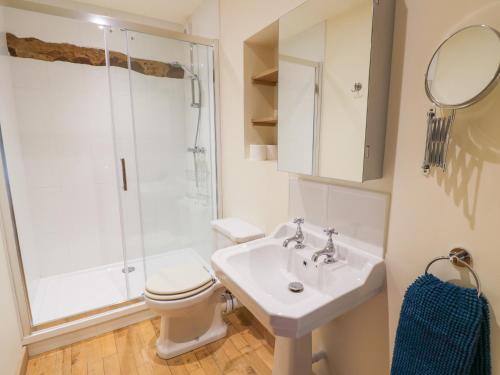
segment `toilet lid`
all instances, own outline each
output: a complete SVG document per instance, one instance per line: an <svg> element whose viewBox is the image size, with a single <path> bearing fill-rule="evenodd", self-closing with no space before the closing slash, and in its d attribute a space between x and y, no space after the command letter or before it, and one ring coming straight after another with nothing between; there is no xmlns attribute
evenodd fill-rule
<svg viewBox="0 0 500 375"><path fill-rule="evenodd" d="M211 279L207 284L195 289L184 293L174 294L167 294L163 295L155 294L151 293L146 290L144 295L150 299L160 301L170 301L183 299L191 297L196 295L210 288L214 283Z"/></svg>
<svg viewBox="0 0 500 375"><path fill-rule="evenodd" d="M173 295L184 294L191 291L195 291L200 288L206 286L210 286L212 282L212 276L206 268L201 263L188 259L184 264L173 267L168 267L161 269L147 279L146 286L146 293L157 295Z"/></svg>

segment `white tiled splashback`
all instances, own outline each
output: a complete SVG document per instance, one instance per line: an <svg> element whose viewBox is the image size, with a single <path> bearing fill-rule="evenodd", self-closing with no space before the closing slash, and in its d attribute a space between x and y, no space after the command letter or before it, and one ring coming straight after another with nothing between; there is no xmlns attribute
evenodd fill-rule
<svg viewBox="0 0 500 375"><path fill-rule="evenodd" d="M289 181L289 217L304 217L306 224L310 224L324 228L333 226L339 233L339 239L358 245L377 256L383 257L384 251L390 199L388 194L375 192L305 180L297 177L291 177Z"/></svg>

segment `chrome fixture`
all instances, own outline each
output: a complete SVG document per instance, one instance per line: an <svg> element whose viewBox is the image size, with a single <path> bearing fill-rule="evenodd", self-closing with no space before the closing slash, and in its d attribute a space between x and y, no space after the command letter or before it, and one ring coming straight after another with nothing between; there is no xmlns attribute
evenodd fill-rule
<svg viewBox="0 0 500 375"><path fill-rule="evenodd" d="M302 231L301 226L304 222L304 218L296 217L293 221L294 224L297 224L297 228L296 232L294 236L284 240L283 245L286 248L291 241L295 241L296 242L295 247L295 249L302 249L306 246L303 244L304 238L304 236Z"/></svg>
<svg viewBox="0 0 500 375"><path fill-rule="evenodd" d="M462 109L477 103L485 97L493 90L500 79L500 62L497 58L500 47L500 32L491 26L482 24L467 26L457 31L447 38L438 46L429 62L425 76L425 90L428 97L437 107L449 109ZM481 59L470 59L465 61L464 57L471 53L472 47L479 47L479 51L475 48L473 52L482 54ZM442 56L452 56L455 58L447 59ZM456 90L457 84L460 84L461 90ZM476 84L466 84L472 81Z"/></svg>
<svg viewBox="0 0 500 375"><path fill-rule="evenodd" d="M202 93L201 82L198 75L194 72L193 63L193 44L190 47L190 56L191 66L190 68L183 64L177 61L171 63L172 66L176 68L180 68L190 75L191 85L191 107L196 108L198 112L196 124L196 129L193 146L186 149L193 154L193 159L194 171L196 187L199 188L199 161L198 155L204 155L206 151L205 148L198 145L201 121ZM198 91L198 100L196 100L195 90L195 83Z"/></svg>
<svg viewBox="0 0 500 375"><path fill-rule="evenodd" d="M477 294L479 298L482 294L480 281L478 276L472 267L472 258L470 254L466 249L460 248L452 248L447 256L440 256L433 259L429 262L425 269L426 276L431 265L440 260L448 260L455 266L467 268L471 272L476 284Z"/></svg>
<svg viewBox="0 0 500 375"><path fill-rule="evenodd" d="M441 43L434 53L429 63L425 77L425 89L427 96L436 108L429 111L427 117L427 134L424 159L422 166L423 174L428 175L434 166L445 172L447 155L451 131L456 111L470 106L477 103L493 90L500 79L500 62L498 58L500 51L500 33L492 27L485 25L472 25L461 29L454 33ZM440 108L441 115L437 116L437 108ZM480 58L468 58L471 56L480 56Z"/></svg>
<svg viewBox="0 0 500 375"><path fill-rule="evenodd" d="M427 133L424 156L422 167L424 174L428 174L433 166L439 167L444 171L446 171L446 165L448 146L449 145L451 129L455 118L455 110L452 109L450 115L441 117L437 116L435 109L430 109L427 115Z"/></svg>
<svg viewBox="0 0 500 375"><path fill-rule="evenodd" d="M122 268L122 273L127 274L135 271L136 268L132 266L130 266Z"/></svg>
<svg viewBox="0 0 500 375"><path fill-rule="evenodd" d="M291 282L288 284L288 288L291 292L296 293L301 293L304 289L304 287L302 283L297 281L293 281L295 282Z"/></svg>
<svg viewBox="0 0 500 375"><path fill-rule="evenodd" d="M194 154L205 154L206 151L204 147L196 146L194 147L190 147L187 149L189 153L190 152Z"/></svg>
<svg viewBox="0 0 500 375"><path fill-rule="evenodd" d="M193 68L189 68L185 65L179 62L176 61L171 63L173 67L182 69L192 77L190 77L191 81L191 107L196 108L200 108L201 106L201 94L200 81L198 75L191 69ZM198 101L196 101L195 88L195 81L198 87Z"/></svg>
<svg viewBox="0 0 500 375"><path fill-rule="evenodd" d="M355 82L352 89L351 88L351 92L356 93L361 91L362 89L362 83L360 82Z"/></svg>
<svg viewBox="0 0 500 375"><path fill-rule="evenodd" d="M333 228L328 228L323 231L328 235L327 243L323 249L318 251L314 253L311 259L315 263L318 261L319 257L325 255L324 263L329 264L335 262L335 257L336 249L332 239L332 235L338 235L338 232Z"/></svg>
<svg viewBox="0 0 500 375"><path fill-rule="evenodd" d="M182 69L191 76L191 108L198 108L198 115L196 131L194 143L193 147L188 149L188 151L195 153L193 150L199 149L202 150L204 149L198 147L198 141L200 128L201 112L202 101L201 88L201 83L199 78L197 74L190 68L179 62L175 61L170 64L174 67ZM198 99L196 102L195 93L195 81L197 86L198 92Z"/></svg>

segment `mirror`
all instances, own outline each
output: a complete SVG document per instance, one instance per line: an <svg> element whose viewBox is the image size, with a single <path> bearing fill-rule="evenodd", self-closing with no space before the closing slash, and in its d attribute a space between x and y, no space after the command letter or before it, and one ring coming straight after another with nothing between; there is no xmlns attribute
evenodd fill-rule
<svg viewBox="0 0 500 375"><path fill-rule="evenodd" d="M426 91L430 100L440 107L454 109L466 107L478 101L493 88L500 73L500 34L491 27L484 25L473 25L460 30L452 35L440 45L434 54L428 66L425 83Z"/></svg>
<svg viewBox="0 0 500 375"><path fill-rule="evenodd" d="M315 168L315 136L318 130L319 90L321 71L324 58L325 26L324 21L310 27L300 23L295 23L294 12L280 19L279 32L279 73L278 116L279 120L278 133L278 169L285 171L308 175L312 175Z"/></svg>
<svg viewBox="0 0 500 375"><path fill-rule="evenodd" d="M278 139L278 170L358 182L381 177L382 167L392 36L392 22L394 2L390 0L374 5L373 0L309 0L279 19ZM369 90L372 85L377 88L376 96L369 98ZM375 54L372 50L372 44L378 46Z"/></svg>
<svg viewBox="0 0 500 375"><path fill-rule="evenodd" d="M446 171L449 140L457 109L464 108L476 103L489 93L495 86L500 74L500 34L494 29L485 25L472 25L464 28L454 33L439 46L431 58L425 77L425 87L427 95L434 104L443 109L440 116L434 107L427 112L427 133L422 168L423 174L428 175L433 167Z"/></svg>

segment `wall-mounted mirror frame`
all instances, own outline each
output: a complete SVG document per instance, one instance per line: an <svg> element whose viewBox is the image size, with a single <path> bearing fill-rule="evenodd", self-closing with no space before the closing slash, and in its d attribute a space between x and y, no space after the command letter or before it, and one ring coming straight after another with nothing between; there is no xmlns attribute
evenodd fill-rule
<svg viewBox="0 0 500 375"><path fill-rule="evenodd" d="M424 174L428 175L434 166L445 172L447 168L447 154L452 128L456 115L456 111L473 105L480 101L494 89L500 78L500 33L491 26L481 24L466 26L453 33L442 42L435 50L429 62L425 76L425 91L428 98L437 108L430 109L427 114L427 131L423 163L421 168ZM435 96L441 94L441 99Z"/></svg>
<svg viewBox="0 0 500 375"><path fill-rule="evenodd" d="M447 44L459 35L474 29L479 29L482 31L489 32L497 36L500 45L500 32L488 25L482 24L475 25L470 25L462 28L453 33L448 37L437 47L430 60L425 75L425 90L428 97L436 106L445 109L460 109L468 107L478 102L490 93L494 88L500 78L500 60L497 64L496 71L491 74L491 78L481 91L472 95L468 99L458 103L445 103L433 95L430 85L431 80L429 78L431 70L435 64L437 64L439 55L443 49Z"/></svg>

